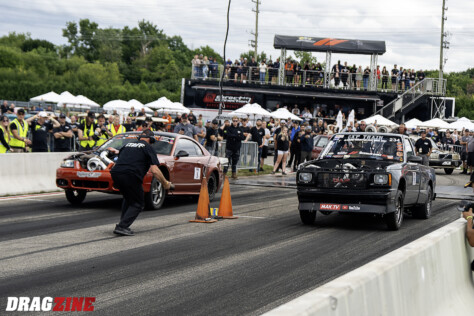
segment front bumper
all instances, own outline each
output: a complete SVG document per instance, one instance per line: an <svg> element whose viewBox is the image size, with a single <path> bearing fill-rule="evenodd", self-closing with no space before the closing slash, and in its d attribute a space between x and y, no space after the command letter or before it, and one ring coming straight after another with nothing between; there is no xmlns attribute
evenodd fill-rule
<svg viewBox="0 0 474 316"><path fill-rule="evenodd" d="M299 210L322 211L348 213L364 213L385 214L390 213L395 211L395 192L391 190L377 191L362 191L330 190L326 190L307 188L298 188Z"/></svg>
<svg viewBox="0 0 474 316"><path fill-rule="evenodd" d="M430 158L429 162L429 166L435 168L455 168L459 167L462 163L462 161L460 160L431 160Z"/></svg>

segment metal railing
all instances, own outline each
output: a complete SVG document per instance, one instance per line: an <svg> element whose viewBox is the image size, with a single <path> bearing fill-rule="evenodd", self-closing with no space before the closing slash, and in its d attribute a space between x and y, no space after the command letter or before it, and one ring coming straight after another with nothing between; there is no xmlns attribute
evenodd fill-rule
<svg viewBox="0 0 474 316"><path fill-rule="evenodd" d="M401 111L411 105L417 100L426 94L439 95L445 95L446 91L446 78L439 82L439 79L427 78L421 81L420 81L410 88L404 92L395 99L380 109L373 114L379 114L389 119L393 118L399 110Z"/></svg>
<svg viewBox="0 0 474 316"><path fill-rule="evenodd" d="M257 169L258 165L258 147L256 142L242 142L240 152L239 160L237 165L237 169ZM226 141L218 141L217 156L226 158ZM230 168L230 161L229 166Z"/></svg>

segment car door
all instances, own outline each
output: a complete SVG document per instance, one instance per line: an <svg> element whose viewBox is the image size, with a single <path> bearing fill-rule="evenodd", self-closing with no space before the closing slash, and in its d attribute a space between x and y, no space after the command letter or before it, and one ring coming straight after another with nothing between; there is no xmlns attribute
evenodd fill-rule
<svg viewBox="0 0 474 316"><path fill-rule="evenodd" d="M192 140L184 138L179 138L175 146L174 155L175 158L171 175L172 182L174 182L176 187L176 192L181 192L198 193L201 185L201 179L202 167L199 161L202 155L200 157L196 149L194 142ZM185 151L190 155L186 157L175 157L181 151Z"/></svg>
<svg viewBox="0 0 474 316"><path fill-rule="evenodd" d="M420 164L411 162L408 162L408 158L415 155L415 151L413 146L411 142L408 138L404 138L404 145L407 162L404 167L404 171L406 183L405 204L407 205L416 203L418 199L420 188L421 179L422 179L420 171Z"/></svg>

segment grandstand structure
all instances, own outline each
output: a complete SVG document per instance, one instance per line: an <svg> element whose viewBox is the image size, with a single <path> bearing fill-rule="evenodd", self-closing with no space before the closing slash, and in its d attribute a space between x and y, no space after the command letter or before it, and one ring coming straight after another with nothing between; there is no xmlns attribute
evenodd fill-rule
<svg viewBox="0 0 474 316"><path fill-rule="evenodd" d="M446 87L446 80L437 78L426 78L409 89L402 91L378 90L376 71L378 57L386 53L386 46L384 41L371 41L355 39L342 39L315 37L274 35L274 48L280 49L280 69L274 69L276 80L262 82L251 75L244 82L233 80L233 75L223 82L223 102L225 110L234 110L248 103L257 103L268 110L272 110L277 106L287 106L293 108L295 104L301 109L305 107L312 109L316 108L320 109L328 116L336 115L339 110L348 113L354 108L357 118L364 118L376 114L380 114L396 122L402 122L415 117L422 120L426 120L436 117L448 117L452 110L449 103L439 101L445 97ZM182 80L181 101L185 106L196 111L218 109L220 99L218 82L222 71L226 71L224 65L219 65L218 72L203 78L194 76ZM331 80L335 77L332 71L332 57L333 53L342 54L356 54L370 56L370 75L367 89L356 90L351 81L346 88L334 87ZM314 52L323 52L326 56L323 70L319 72L323 80L317 85L307 82L306 77L314 75L307 71L302 71L298 84L288 84L285 75L285 63L287 52L292 50ZM247 73L259 70L250 68Z"/></svg>

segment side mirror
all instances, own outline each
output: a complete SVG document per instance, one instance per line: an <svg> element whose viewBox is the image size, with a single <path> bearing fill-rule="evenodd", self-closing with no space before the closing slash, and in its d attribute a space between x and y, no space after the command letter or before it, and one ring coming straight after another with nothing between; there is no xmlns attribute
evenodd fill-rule
<svg viewBox="0 0 474 316"><path fill-rule="evenodd" d="M188 157L189 155L189 153L184 150L180 150L175 156L177 158L184 157Z"/></svg>
<svg viewBox="0 0 474 316"><path fill-rule="evenodd" d="M419 163L421 164L423 160L422 157L416 156L415 155L413 156L408 157L408 162Z"/></svg>

